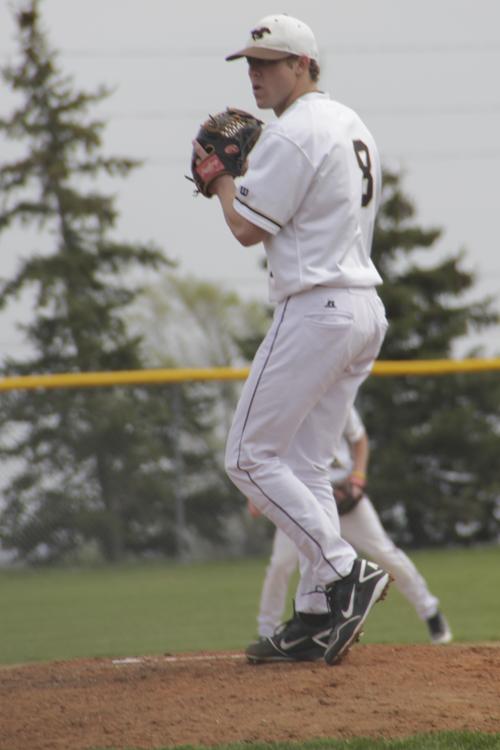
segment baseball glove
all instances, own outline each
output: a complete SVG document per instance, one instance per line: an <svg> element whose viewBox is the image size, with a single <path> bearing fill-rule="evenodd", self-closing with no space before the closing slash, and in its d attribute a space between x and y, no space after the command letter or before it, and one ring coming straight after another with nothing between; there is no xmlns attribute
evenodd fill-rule
<svg viewBox="0 0 500 750"><path fill-rule="evenodd" d="M264 123L249 113L235 108L228 108L223 112L210 117L201 126L197 135L196 139L209 155L201 161L193 149L191 164L191 170L198 193L210 198L212 194L210 188L211 183L218 177L225 174L235 177L240 176L244 172L248 155L259 137Z"/></svg>
<svg viewBox="0 0 500 750"><path fill-rule="evenodd" d="M337 508L339 516L345 515L353 510L362 498L364 493L363 488L347 479L343 482L333 485L334 497L337 504Z"/></svg>

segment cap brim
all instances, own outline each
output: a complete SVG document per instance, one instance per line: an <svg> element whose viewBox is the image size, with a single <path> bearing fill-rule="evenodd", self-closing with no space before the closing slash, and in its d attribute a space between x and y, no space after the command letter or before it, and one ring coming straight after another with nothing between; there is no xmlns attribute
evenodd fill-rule
<svg viewBox="0 0 500 750"><path fill-rule="evenodd" d="M232 54L225 58L226 61L230 61L246 57L248 57L265 60L275 60L284 59L290 56L291 53L281 50L268 49L263 47L254 47L250 46Z"/></svg>

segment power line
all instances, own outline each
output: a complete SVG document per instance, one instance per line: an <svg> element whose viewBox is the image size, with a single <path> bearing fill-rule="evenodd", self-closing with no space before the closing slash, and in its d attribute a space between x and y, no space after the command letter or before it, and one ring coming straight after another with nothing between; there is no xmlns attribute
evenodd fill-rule
<svg viewBox="0 0 500 750"><path fill-rule="evenodd" d="M394 55L451 54L477 54L500 53L500 41L493 41L484 42L462 42L447 44L437 43L394 45L349 45L329 46L322 48L323 55ZM111 58L115 57L141 59L204 57L213 58L224 58L227 51L218 49L186 47L178 49L154 49L144 48L128 49L124 48L111 51L107 49L87 49L61 50L61 54L67 57L84 57L95 56Z"/></svg>
<svg viewBox="0 0 500 750"><path fill-rule="evenodd" d="M365 116L376 117L420 117L470 117L486 115L495 116L500 115L500 101L498 102L488 102L477 105L463 105L459 104L448 107L431 107L418 105L386 108L357 105L357 110ZM148 110L117 110L101 111L100 116L106 121L125 121L129 120L148 121L168 121L197 120L205 113L201 113L201 109L187 109L180 108L173 110L162 109Z"/></svg>
<svg viewBox="0 0 500 750"><path fill-rule="evenodd" d="M358 104L357 109L365 115L376 116L420 117L433 116L463 116L496 115L500 114L500 101L470 106L470 104L464 105L459 104L444 108L440 107L416 106L390 108L364 107ZM103 113L103 116L110 120L146 120L155 121L192 119L199 118L201 109L193 110L184 109L168 110L157 109L155 110L135 110L111 111Z"/></svg>
<svg viewBox="0 0 500 750"><path fill-rule="evenodd" d="M430 150L413 151L410 149L398 155L386 155L387 158L391 159L395 158L401 161L409 160L416 161L430 161L434 162L451 161L491 161L500 158L500 149L472 149L468 151L463 149L445 151L447 150L429 151Z"/></svg>
<svg viewBox="0 0 500 750"><path fill-rule="evenodd" d="M372 56L393 55L409 56L414 55L445 54L466 54L471 55L498 54L500 50L500 41L495 40L473 42L465 41L446 44L441 42L420 44L416 43L395 44L341 45L329 45L321 49L323 55L368 55ZM113 59L142 59L147 60L181 58L206 58L223 59L228 51L217 48L190 47L174 48L119 48L114 49L104 48L86 48L60 49L59 54L66 58L81 59L90 58ZM5 59L9 53L4 48L0 53L1 57Z"/></svg>
<svg viewBox="0 0 500 750"><path fill-rule="evenodd" d="M386 109L381 108L357 107L365 113L374 116L409 116L413 117L440 116L477 116L486 114L491 115L500 114L500 101L498 102L484 103L477 105L454 105L444 108L439 107L415 106Z"/></svg>
<svg viewBox="0 0 500 750"><path fill-rule="evenodd" d="M447 54L481 54L496 53L500 52L500 41L492 40L481 42L457 42L446 44L437 42L435 43L417 44L407 43L403 45L361 45L357 46L351 45L337 46L329 46L323 49L324 52L331 54L347 55L352 54L360 55L364 54L371 55L394 55Z"/></svg>

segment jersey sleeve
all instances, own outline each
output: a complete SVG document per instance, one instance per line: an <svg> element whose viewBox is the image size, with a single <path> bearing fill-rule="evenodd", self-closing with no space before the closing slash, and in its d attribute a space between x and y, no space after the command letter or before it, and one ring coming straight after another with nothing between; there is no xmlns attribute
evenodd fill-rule
<svg viewBox="0 0 500 750"><path fill-rule="evenodd" d="M343 435L350 444L354 443L361 439L365 433L365 428L359 414L356 409L352 406L347 420Z"/></svg>
<svg viewBox="0 0 500 750"><path fill-rule="evenodd" d="M252 151L247 172L238 182L233 206L236 211L249 221L273 235L277 234L280 230L294 215L303 199L314 176L314 170L306 155L295 143L280 133L273 132L263 135Z"/></svg>

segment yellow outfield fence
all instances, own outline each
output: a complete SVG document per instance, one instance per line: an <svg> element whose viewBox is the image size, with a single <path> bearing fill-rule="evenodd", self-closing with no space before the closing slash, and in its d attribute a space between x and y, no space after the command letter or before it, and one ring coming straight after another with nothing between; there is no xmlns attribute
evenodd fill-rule
<svg viewBox="0 0 500 750"><path fill-rule="evenodd" d="M51 374L7 377L0 379L0 391L69 388L107 387L121 385L148 385L197 381L222 380L243 380L248 376L249 368L214 367L212 368L189 368L151 369L123 371ZM376 361L371 374L377 376L432 375L443 375L455 373L482 372L500 370L500 358L481 359L477 358L457 360L408 360Z"/></svg>

